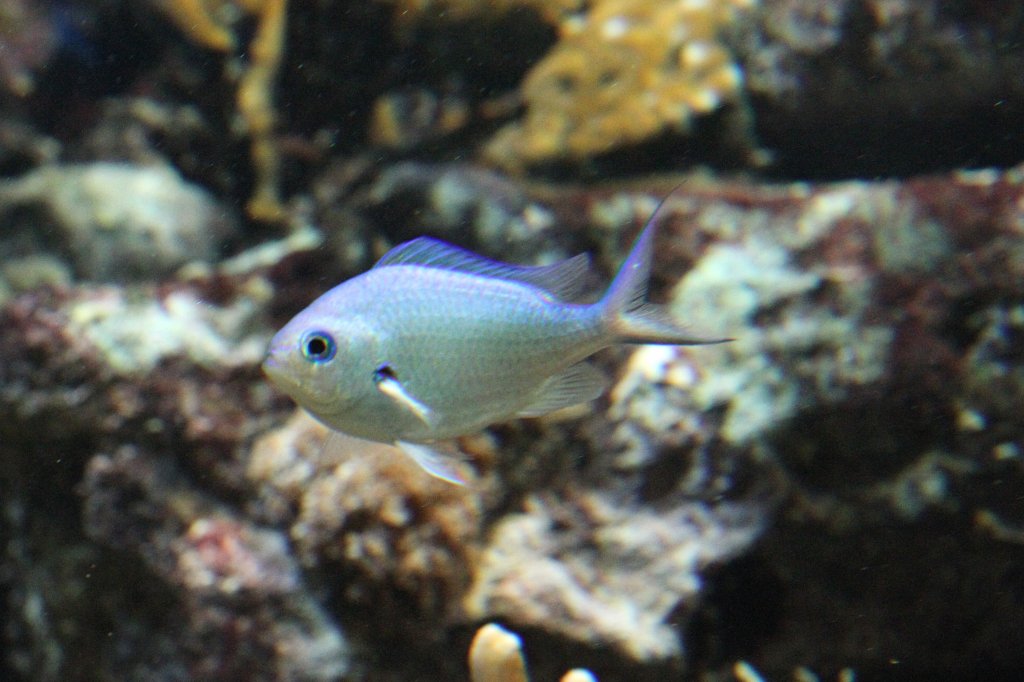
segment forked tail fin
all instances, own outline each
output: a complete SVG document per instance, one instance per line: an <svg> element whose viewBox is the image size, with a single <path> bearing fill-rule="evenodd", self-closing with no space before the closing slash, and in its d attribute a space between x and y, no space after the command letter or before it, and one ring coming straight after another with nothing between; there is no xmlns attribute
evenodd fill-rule
<svg viewBox="0 0 1024 682"><path fill-rule="evenodd" d="M674 191L660 202L634 243L626 259L600 302L602 316L609 331L618 343L688 345L723 343L732 339L702 337L687 329L671 315L665 306L649 303L646 299L657 221L666 201Z"/></svg>

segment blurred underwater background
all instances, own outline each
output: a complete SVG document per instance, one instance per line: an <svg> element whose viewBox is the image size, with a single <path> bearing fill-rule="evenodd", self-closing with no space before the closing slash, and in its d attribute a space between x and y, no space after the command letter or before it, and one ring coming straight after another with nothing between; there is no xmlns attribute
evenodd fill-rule
<svg viewBox="0 0 1024 682"><path fill-rule="evenodd" d="M1024 3L1005 0L0 0L0 678L7 680L214 680L435 682L1019 680L1024 661ZM258 369L272 333L322 292L368 268L393 245L426 234L507 262L541 265L589 251L605 285L660 200L664 199L650 296L696 329L735 340L708 347L620 346L597 356L613 387L598 401L540 418L513 421L458 439L472 475L462 488L428 476L394 448L330 433L269 385Z"/></svg>

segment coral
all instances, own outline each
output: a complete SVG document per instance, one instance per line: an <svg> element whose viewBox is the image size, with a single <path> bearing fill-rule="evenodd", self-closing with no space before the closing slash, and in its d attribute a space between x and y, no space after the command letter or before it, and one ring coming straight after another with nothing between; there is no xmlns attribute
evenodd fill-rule
<svg viewBox="0 0 1024 682"><path fill-rule="evenodd" d="M528 682L525 660L522 655L521 642L518 636L496 624L491 623L481 627L475 635L470 648L469 656L470 678L471 682ZM564 675L559 682L596 682L596 678L588 671L581 669L573 669Z"/></svg>
<svg viewBox="0 0 1024 682"><path fill-rule="evenodd" d="M565 19L581 9L585 4L585 0L488 0L484 1L474 0L381 0L396 5L395 17L402 21L430 17L450 19L461 19L483 15L493 16L519 9L529 9L537 11L547 20L554 23Z"/></svg>
<svg viewBox="0 0 1024 682"><path fill-rule="evenodd" d="M153 0L195 43L220 52L231 52L237 47L232 24L243 15L254 15L257 20L256 31L247 49L247 65L240 77L237 95L237 106L245 131L251 139L251 158L256 174L256 185L247 205L248 214L257 220L280 221L286 214L279 195L280 152L274 137L275 114L273 100L273 90L280 64L284 56L287 0Z"/></svg>
<svg viewBox="0 0 1024 682"><path fill-rule="evenodd" d="M562 22L560 43L526 76L521 89L526 108L525 119L500 132L487 148L487 157L509 169L565 159L577 161L652 138L666 131L687 132L694 117L714 112L725 102L735 100L742 86L742 74L718 35L753 3L749 0L727 0L663 2L658 0L600 0L583 16L573 16Z"/></svg>
<svg viewBox="0 0 1024 682"><path fill-rule="evenodd" d="M240 78L237 100L240 115L251 140L251 158L257 175L255 189L247 204L248 215L260 220L279 221L285 216L279 193L280 153L273 135L276 116L273 103L273 89L284 51L287 0L247 0L248 10L258 16L259 22L256 32L249 46L249 66Z"/></svg>
<svg viewBox="0 0 1024 682"><path fill-rule="evenodd" d="M237 3L232 0L152 0L153 4L166 14L181 30L194 41L211 49L226 52L236 47L236 40L231 27L234 11L252 3Z"/></svg>
<svg viewBox="0 0 1024 682"><path fill-rule="evenodd" d="M651 662L681 655L682 642L668 619L694 607L702 582L699 574L711 564L723 561L745 550L760 532L760 511L756 506L739 504L706 505L700 502L681 501L655 509L622 502L598 491L573 491L558 501L531 497L524 512L508 514L497 523L477 569L474 587L466 599L468 613L476 618L499 616L519 626L542 628L580 642L612 645L636 661Z"/></svg>
<svg viewBox="0 0 1024 682"><path fill-rule="evenodd" d="M45 165L20 178L0 183L0 212L11 217L1 241L7 262L17 259L62 258L80 278L102 281L122 281L166 276L189 261L214 261L224 239L233 233L232 217L203 189L188 182L169 167L161 165L145 166L106 162L77 165ZM52 225L52 232L39 229L40 224Z"/></svg>

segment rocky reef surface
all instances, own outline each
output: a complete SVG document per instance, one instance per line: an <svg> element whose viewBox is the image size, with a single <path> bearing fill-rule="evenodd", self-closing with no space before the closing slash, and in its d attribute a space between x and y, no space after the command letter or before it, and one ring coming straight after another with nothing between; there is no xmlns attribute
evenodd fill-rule
<svg viewBox="0 0 1024 682"><path fill-rule="evenodd" d="M0 381L9 640L17 644L14 671L89 669L108 677L151 674L170 679L234 674L275 679L334 679L341 675L458 676L471 625L498 618L525 633L537 667L572 667L558 652L566 645L602 679L647 678L743 658L768 671L884 668L895 657L904 671L955 670L976 655L1009 669L1016 663L1009 639L1019 618L1011 586L1024 518L1017 507L1024 377L1018 358L1024 320L1024 174L984 171L897 182L761 185L690 178L666 200L654 291L695 325L731 333L736 341L716 347L619 349L602 357L617 381L605 400L575 414L503 425L462 441L476 474L465 488L431 479L393 449L328 433L269 388L257 372L263 344L301 288L312 292L320 278L326 249L279 242L222 266L148 285L79 284L20 295L3 309ZM566 189L541 201L523 192L519 218L546 210L554 219L530 240L541 253L555 231L568 249L593 247L609 269L671 181L658 189ZM406 167L418 177L423 207L450 205L438 185L466 175L461 190L473 191L467 168ZM946 660L933 647L955 621L959 635ZM369 185L360 211L392 199ZM908 607L924 621L907 628Z"/></svg>
<svg viewBox="0 0 1024 682"><path fill-rule="evenodd" d="M51 3L17 1L0 26L0 462L0 677L17 680L526 680L524 652L534 679L596 680L905 679L1009 679L1021 666L1024 454L1024 111L1022 11L1017 3L768 0L424 1ZM393 244L427 233L507 261L540 264L588 250L606 280L662 199L652 295L697 330L734 339L716 347L617 347L597 357L613 388L593 404L459 438L472 471L464 488L430 478L393 448L330 433L265 383L258 366L272 332L327 287L362 271ZM42 36L30 51L25 26Z"/></svg>

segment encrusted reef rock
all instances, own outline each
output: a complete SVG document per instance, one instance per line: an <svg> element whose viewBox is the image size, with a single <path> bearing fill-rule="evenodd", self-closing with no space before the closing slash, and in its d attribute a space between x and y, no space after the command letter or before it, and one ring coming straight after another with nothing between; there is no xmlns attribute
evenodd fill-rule
<svg viewBox="0 0 1024 682"><path fill-rule="evenodd" d="M5 257L3 276L21 288L32 288L12 271L38 272L40 260L45 260L53 271L65 270L62 278L55 275L36 284L78 278L96 281L123 281L164 277L190 261L213 262L223 241L233 233L233 216L202 188L184 180L172 167L161 165L139 166L125 163L99 162L86 164L42 166L21 178L0 182L0 212L7 225L0 239ZM41 222L50 229L38 229ZM32 267L23 265L27 258Z"/></svg>
<svg viewBox="0 0 1024 682"><path fill-rule="evenodd" d="M658 662L683 656L682 642L670 618L680 619L696 602L703 584L700 575L706 567L726 560L747 549L761 530L764 507L751 504L715 504L684 500L647 507L616 499L603 492L571 490L565 502L530 497L522 512L507 515L493 529L490 542L477 571L477 580L467 599L468 612L478 619L499 616L520 625L552 631L583 643L610 645L639 662Z"/></svg>
<svg viewBox="0 0 1024 682"><path fill-rule="evenodd" d="M914 677L941 670L966 677L979 656L1005 672L1021 667L1014 636L1024 625L1014 594L1024 518L1019 506L1024 399L1024 171L971 172L900 181L762 186L697 177L667 178L640 188L530 188L462 167L406 164L370 176L335 206L322 201L313 210L324 216L357 216L359 229L346 237L301 231L217 265L191 268L159 284L82 284L22 293L0 310L0 531L4 539L5 672L13 676L191 679L468 679L464 653L478 624L500 620L519 632L537 679L552 679L579 664L602 680L658 680L700 669L724 676L739 659L775 678L803 665L824 676L845 666L869 674L898 662ZM269 388L256 368L266 341L277 325L324 288L323 272L351 273L400 234L393 225L394 211L433 212L431 230L499 257L504 229L519 260L535 262L590 249L601 271L613 272L639 227L666 194L651 292L701 332L734 337L730 343L694 348L622 348L600 356L615 381L608 395L586 409L503 425L459 440L472 472L465 488L431 479L392 448L332 435ZM369 235L340 267L330 253Z"/></svg>
<svg viewBox="0 0 1024 682"><path fill-rule="evenodd" d="M1022 623L1009 597L1020 539L1021 509L1006 496L1005 481L1020 480L1019 460L1024 433L1007 408L1021 409L1020 313L1024 292L1024 189L1020 169L1006 173L980 172L905 181L763 188L697 187L667 201L680 239L670 242L670 262L689 261L693 266L667 293L673 307L700 329L709 325L737 338L734 342L693 352L645 348L634 352L621 382L611 391L612 408L630 416L613 434L624 442L627 460L664 473L664 456L649 446L651 435L690 445L686 451L712 460L739 447L775 469L771 476L786 497L781 515L759 549L724 571L711 591L731 606L708 617L742 620L769 648L731 654L750 658L772 676L785 674L801 660L820 672L843 667L876 672L897 659L905 674L922 675L941 671L970 676L964 662L984 658L995 670L1012 671L1019 665L1008 638ZM703 443L700 435L711 419L715 440ZM905 616L911 603L917 615L910 625Z"/></svg>
<svg viewBox="0 0 1024 682"><path fill-rule="evenodd" d="M493 457L516 457L505 448L465 442L478 455L479 475L465 487L452 486L428 477L396 449L336 435L325 439L326 429L303 414L257 441L247 474L262 491L251 507L258 516L285 522L303 565L329 569L339 598L355 610L374 614L356 627L375 638L412 637L417 643L408 653L423 658L443 640L443 632L433 632L424 642L422 628L428 622L451 627L496 616L585 644L612 644L633 660L662 662L682 656L678 633L666 622L670 614L678 619L698 601L702 571L746 549L762 528L764 505L753 502L710 504L697 500L674 499L649 509L629 495L559 484L556 502L553 490L525 500L522 511L502 514L499 521L486 519L511 502L500 472L493 471ZM566 437L559 428L546 436L548 441Z"/></svg>
<svg viewBox="0 0 1024 682"><path fill-rule="evenodd" d="M142 285L129 291L99 286L26 294L5 307L1 332L6 358L0 370L0 484L3 490L3 530L11 579L6 581L5 604L12 655L4 660L5 670L28 679L67 677L73 679L337 679L351 664L347 642L302 575L284 534L276 528L256 524L225 501L240 490L242 448L276 406L255 369L266 338L247 346L245 340L255 327L266 329L256 277L224 277L197 284L175 283L162 290Z"/></svg>
<svg viewBox="0 0 1024 682"><path fill-rule="evenodd" d="M275 528L260 528L234 511L202 495L165 460L124 448L110 456L96 455L88 463L83 484L83 523L88 537L107 546L136 555L169 595L165 612L131 612L115 623L114 636L121 646L131 642L137 650L130 658L119 653L108 657L106 674L119 672L127 678L202 679L233 677L266 680L335 680L350 669L347 642L299 573L299 565L290 552L286 536ZM135 618L147 620L142 627Z"/></svg>
<svg viewBox="0 0 1024 682"><path fill-rule="evenodd" d="M459 614L458 599L465 592L479 545L483 511L478 488L454 486L428 476L396 448L336 434L328 437L328 430L304 413L298 413L287 424L256 441L246 475L260 487L260 497L252 502L258 514L289 524L289 533L300 560L307 566L323 565L342 579L338 583L346 601L363 608L392 613L387 620L407 618L410 607L435 618Z"/></svg>

